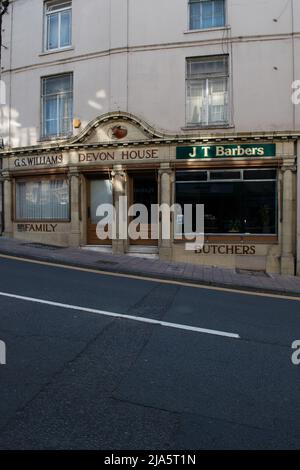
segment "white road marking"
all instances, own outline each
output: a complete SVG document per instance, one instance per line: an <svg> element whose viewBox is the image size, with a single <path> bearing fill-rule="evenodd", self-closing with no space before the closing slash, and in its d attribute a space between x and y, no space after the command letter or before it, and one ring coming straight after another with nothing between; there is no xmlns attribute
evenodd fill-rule
<svg viewBox="0 0 300 470"><path fill-rule="evenodd" d="M240 336L238 334L203 328L196 327L187 325L168 322L145 317L141 317L111 312L95 309L72 305L55 302L51 301L28 297L8 293L0 292L0 296L30 302L42 304L66 309L79 311L96 314L104 316L112 317L129 320L166 327L212 335L225 337L229 338L240 339Z"/></svg>

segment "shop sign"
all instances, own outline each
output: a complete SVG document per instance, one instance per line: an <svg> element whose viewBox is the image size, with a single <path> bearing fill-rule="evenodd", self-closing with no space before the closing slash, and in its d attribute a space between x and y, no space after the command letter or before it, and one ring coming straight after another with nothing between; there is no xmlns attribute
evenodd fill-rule
<svg viewBox="0 0 300 470"><path fill-rule="evenodd" d="M43 223L39 224L25 223L21 223L17 224L17 231L20 232L24 233L28 232L41 233L55 233L58 225L56 224L51 224Z"/></svg>
<svg viewBox="0 0 300 470"><path fill-rule="evenodd" d="M78 163L95 163L99 162L128 161L138 161L158 159L159 157L159 149L142 149L130 150L128 149L120 151L112 151L80 152L78 155Z"/></svg>
<svg viewBox="0 0 300 470"><path fill-rule="evenodd" d="M215 245L205 245L201 248L195 250L196 254L215 255L256 255L256 245L225 245L217 244Z"/></svg>
<svg viewBox="0 0 300 470"><path fill-rule="evenodd" d="M182 147L177 147L176 152L176 159L193 159L216 158L249 157L272 157L276 156L276 144L263 144L259 145L245 144L240 145L213 145Z"/></svg>
<svg viewBox="0 0 300 470"><path fill-rule="evenodd" d="M54 154L52 155L35 156L29 157L25 157L15 158L14 163L13 163L15 168L33 167L44 166L49 166L51 167L63 164L63 155L61 154Z"/></svg>

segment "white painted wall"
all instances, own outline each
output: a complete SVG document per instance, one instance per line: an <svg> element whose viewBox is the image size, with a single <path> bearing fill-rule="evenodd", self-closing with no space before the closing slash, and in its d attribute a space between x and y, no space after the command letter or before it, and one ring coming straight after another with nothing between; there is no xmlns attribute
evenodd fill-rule
<svg viewBox="0 0 300 470"><path fill-rule="evenodd" d="M178 133L185 132L185 58L217 54L229 54L231 67L231 128L217 130L199 130L199 134L215 132L285 131L300 130L300 105L293 106L291 100L291 85L293 80L300 79L300 0L227 0L227 28L202 31L188 31L188 0L73 0L73 46L69 51L45 54L43 50L43 0L13 0L4 21L2 77L7 87L7 104L0 106L0 135L4 137L5 144L13 147L37 144L40 138L40 85L41 77L70 71L74 72L74 117L80 118L83 127L96 117L110 111L126 111L139 116L156 128ZM298 269L300 274L300 204L298 204ZM298 201L300 192L300 177L298 173Z"/></svg>
<svg viewBox="0 0 300 470"><path fill-rule="evenodd" d="M188 0L73 0L73 47L69 51L43 54L43 0L15 0L4 20L4 33L3 70L2 77L7 85L7 106L2 106L0 116L0 131L9 146L34 145L40 137L40 79L44 76L70 71L74 72L74 116L80 118L84 125L97 116L110 111L123 110L138 115L155 127L177 133L184 132L185 124L185 59L189 57L228 53L230 57L232 90L231 97L232 128L218 132L279 131L300 129L300 105L294 108L291 102L291 84L294 78L300 79L300 1L294 0L294 22L292 16L292 0L227 0L227 18L228 28L188 33ZM293 27L297 33L294 38L294 52L295 61L293 67Z"/></svg>

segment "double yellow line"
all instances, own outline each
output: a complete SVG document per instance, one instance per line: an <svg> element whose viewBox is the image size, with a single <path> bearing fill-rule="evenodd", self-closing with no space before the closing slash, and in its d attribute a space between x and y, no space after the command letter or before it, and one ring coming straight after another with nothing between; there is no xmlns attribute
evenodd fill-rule
<svg viewBox="0 0 300 470"><path fill-rule="evenodd" d="M67 269L76 271L121 278L125 278L163 284L174 285L199 289L246 295L260 297L275 298L285 300L300 301L300 295L299 297L291 295L259 292L250 291L236 288L219 287L196 284L190 282L170 280L149 277L140 275L126 274L100 270L68 265L52 262L41 261L20 257L8 255L0 254L0 258L23 262L51 267Z"/></svg>

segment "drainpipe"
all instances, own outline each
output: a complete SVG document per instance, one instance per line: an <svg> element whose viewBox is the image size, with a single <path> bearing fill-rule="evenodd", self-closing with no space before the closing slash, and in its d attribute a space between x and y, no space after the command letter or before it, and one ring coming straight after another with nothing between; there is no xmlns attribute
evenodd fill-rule
<svg viewBox="0 0 300 470"><path fill-rule="evenodd" d="M291 6L292 26L292 65L293 83L294 83L296 79L295 72L295 32L294 13L294 0L291 0ZM293 102L293 129L295 132L296 128L296 106Z"/></svg>
<svg viewBox="0 0 300 470"><path fill-rule="evenodd" d="M1 84L2 68L2 58L3 36L3 32L2 28L3 22L3 17L5 13L6 15L9 5L10 1L8 0L1 0L0 3L0 82ZM3 230L4 224L4 197L3 182L1 185L1 229L0 234L1 236ZM3 137L2 139L2 143L0 143L0 147L2 146L3 148ZM2 170L2 161L0 169ZM4 103L0 103L1 106ZM1 92L1 96L2 98L2 94Z"/></svg>

